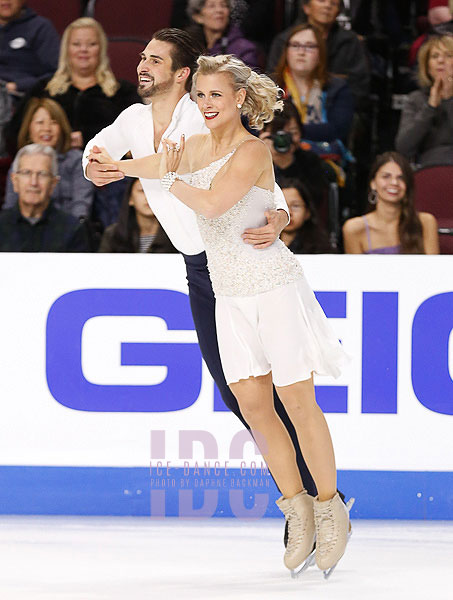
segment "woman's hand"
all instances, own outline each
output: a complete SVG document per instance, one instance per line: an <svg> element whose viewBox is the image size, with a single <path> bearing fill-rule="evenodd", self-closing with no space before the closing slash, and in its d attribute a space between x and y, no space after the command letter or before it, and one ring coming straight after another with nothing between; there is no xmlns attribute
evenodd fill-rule
<svg viewBox="0 0 453 600"><path fill-rule="evenodd" d="M90 152L87 158L91 162L96 162L100 164L106 164L113 165L115 162L108 153L105 148L101 147L100 148L95 146Z"/></svg>
<svg viewBox="0 0 453 600"><path fill-rule="evenodd" d="M167 139L162 139L164 151L162 157L160 168L160 173L161 177L168 172L176 172L180 165L185 147L185 137L183 133L180 139L180 143L178 144Z"/></svg>
<svg viewBox="0 0 453 600"><path fill-rule="evenodd" d="M440 105L443 85L443 81L441 77L436 77L434 82L430 89L430 93L428 103L431 107L436 108Z"/></svg>

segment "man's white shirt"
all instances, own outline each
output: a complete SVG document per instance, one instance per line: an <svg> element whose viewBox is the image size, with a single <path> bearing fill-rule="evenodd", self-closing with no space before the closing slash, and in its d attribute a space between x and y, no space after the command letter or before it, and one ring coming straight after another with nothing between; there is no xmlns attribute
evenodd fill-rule
<svg viewBox="0 0 453 600"><path fill-rule="evenodd" d="M147 105L141 104L134 104L123 111L112 124L99 132L87 145L83 154L83 169L84 174L88 163L87 156L94 145L105 148L114 160L118 160L130 150L133 158L140 158L156 153L154 146L154 128L151 103ZM199 231L194 211L185 205L172 194L162 189L159 179L148 179L140 178L149 205L175 247L181 252L188 255L199 254L205 250ZM199 110L187 92L176 105L170 124L160 139L167 138L178 143L183 133L188 140L192 135L210 133ZM280 187L275 187L275 199L278 207L290 214ZM163 151L162 140L158 148L158 153Z"/></svg>

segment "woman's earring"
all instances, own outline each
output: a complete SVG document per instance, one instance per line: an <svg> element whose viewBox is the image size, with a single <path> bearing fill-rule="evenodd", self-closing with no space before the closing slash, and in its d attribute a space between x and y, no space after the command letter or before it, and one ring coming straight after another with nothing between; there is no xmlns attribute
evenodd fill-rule
<svg viewBox="0 0 453 600"><path fill-rule="evenodd" d="M242 108L242 104L238 103L237 104L237 108L240 110Z"/></svg>
<svg viewBox="0 0 453 600"><path fill-rule="evenodd" d="M377 194L376 190L371 190L368 195L368 200L369 204L374 205L377 203Z"/></svg>

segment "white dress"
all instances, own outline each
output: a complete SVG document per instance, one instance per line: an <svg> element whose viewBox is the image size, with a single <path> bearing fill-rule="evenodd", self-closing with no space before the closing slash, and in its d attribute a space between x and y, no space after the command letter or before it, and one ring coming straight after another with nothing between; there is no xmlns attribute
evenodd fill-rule
<svg viewBox="0 0 453 600"><path fill-rule="evenodd" d="M267 249L256 249L243 241L241 235L246 228L265 226L265 211L275 208L273 192L254 186L245 196L219 218L210 219L197 215L198 225L206 249L209 271L216 299L216 323L220 355L227 383L231 383L254 376L265 375L271 371L275 386L284 386L310 378L312 373L337 377L346 357L338 339L333 332L322 309L305 279L302 268L296 258L279 238ZM203 189L209 189L216 174L235 152L233 151L192 174L191 185Z"/></svg>

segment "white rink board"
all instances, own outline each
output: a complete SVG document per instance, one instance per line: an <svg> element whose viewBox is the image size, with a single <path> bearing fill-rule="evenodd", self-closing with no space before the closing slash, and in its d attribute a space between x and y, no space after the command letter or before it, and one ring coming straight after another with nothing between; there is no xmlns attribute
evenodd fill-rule
<svg viewBox="0 0 453 600"><path fill-rule="evenodd" d="M150 461L150 432L166 430L165 458L174 466L182 464L178 446L179 432L183 430L204 430L215 438L220 463L229 459L229 444L241 427L234 414L213 411L213 382L203 365L201 392L197 401L186 409L168 412L95 412L75 410L59 403L50 393L46 377L46 326L49 310L57 299L74 291L95 289L170 290L187 293L183 260L177 255L143 255L1 254L0 273L3 293L0 298L1 339L0 350L1 378L0 465L149 467ZM420 305L430 297L453 292L453 257L321 256L300 256L307 278L315 292L346 292L347 317L332 319L332 324L352 359L339 380L319 379L318 384L348 386L348 413L327 415L335 445L338 469L346 470L449 471L452 467L452 416L430 410L417 399L412 386L411 369L413 319ZM196 339L194 331L167 331L165 321L152 316L101 316L89 319L83 327L81 363L84 377L99 386L154 386L166 380L166 366L120 366L120 343L125 342L170 342L178 344L193 344ZM398 293L398 373L397 414L362 414L362 304L364 291ZM444 406L453 406L453 342L450 330L447 347L440 348L448 362L451 385L445 387ZM204 460L201 444L195 443L192 462ZM245 459L254 459L253 449L250 443L246 448ZM429 356L424 367L428 376L432 367ZM229 466L239 466L240 461L230 460Z"/></svg>

